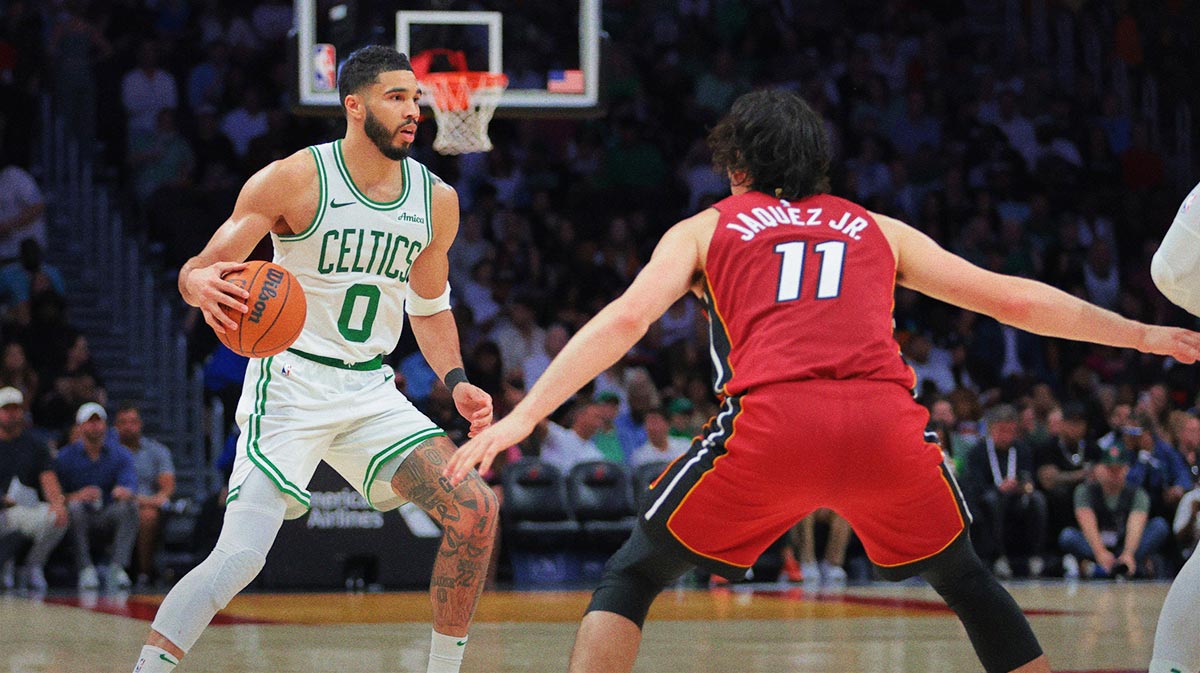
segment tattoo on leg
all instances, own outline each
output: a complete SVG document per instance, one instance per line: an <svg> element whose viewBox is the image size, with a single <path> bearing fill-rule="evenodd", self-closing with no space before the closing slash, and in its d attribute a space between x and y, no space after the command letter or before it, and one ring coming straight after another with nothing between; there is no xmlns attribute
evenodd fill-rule
<svg viewBox="0 0 1200 673"><path fill-rule="evenodd" d="M406 459L391 481L396 493L415 503L434 518L443 527L443 538L435 562L431 579L431 595L435 629L467 628L486 579L497 523L495 493L474 473L455 488L440 474L454 448L443 436L419 444Z"/></svg>

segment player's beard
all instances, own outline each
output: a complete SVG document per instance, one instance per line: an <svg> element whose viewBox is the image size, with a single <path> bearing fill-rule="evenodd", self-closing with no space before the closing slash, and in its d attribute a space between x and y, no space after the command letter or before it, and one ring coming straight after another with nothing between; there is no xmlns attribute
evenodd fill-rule
<svg viewBox="0 0 1200 673"><path fill-rule="evenodd" d="M393 139L401 127L408 124L408 121L390 132L371 111L368 106L364 122L364 130L367 136L384 156L395 161L402 161L409 156L410 146L397 147L393 143Z"/></svg>

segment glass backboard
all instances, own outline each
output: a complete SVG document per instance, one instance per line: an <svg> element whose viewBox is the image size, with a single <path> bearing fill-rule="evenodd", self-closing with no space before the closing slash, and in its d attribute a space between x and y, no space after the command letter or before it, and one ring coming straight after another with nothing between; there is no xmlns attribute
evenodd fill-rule
<svg viewBox="0 0 1200 673"><path fill-rule="evenodd" d="M433 71L459 69L505 72L510 82L499 103L497 117L554 112L585 114L598 110L601 0L347 0L295 0L296 97L299 111L337 113L341 108L336 86L336 68L352 50L370 44L392 44L411 57L426 56L414 63L416 70L423 61Z"/></svg>

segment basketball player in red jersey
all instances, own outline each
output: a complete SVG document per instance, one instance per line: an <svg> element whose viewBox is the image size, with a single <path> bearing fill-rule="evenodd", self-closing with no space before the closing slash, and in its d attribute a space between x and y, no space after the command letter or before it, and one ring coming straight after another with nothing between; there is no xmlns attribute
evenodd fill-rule
<svg viewBox="0 0 1200 673"><path fill-rule="evenodd" d="M1046 672L1049 665L1018 606L984 567L969 542L967 510L938 448L923 435L929 413L912 399L913 373L903 362L893 337L892 308L896 283L1034 333L1132 348L1194 362L1200 355L1200 333L1136 323L1038 282L988 272L950 253L919 231L824 192L828 160L822 120L800 97L776 90L744 94L708 136L716 164L729 174L733 195L670 229L630 288L579 331L510 415L457 450L445 474L455 482L477 463L485 471L496 454L529 434L537 422L624 354L674 301L690 290L707 304L716 390L724 402L686 454L675 461L644 495L639 527L609 562L579 630L570 665L571 673L627 672L632 669L648 607L662 589L695 564L730 578L742 577L767 546L814 509L829 508L844 516L858 533L869 556L884 577L895 581L918 574L927 579L959 616L986 671Z"/></svg>

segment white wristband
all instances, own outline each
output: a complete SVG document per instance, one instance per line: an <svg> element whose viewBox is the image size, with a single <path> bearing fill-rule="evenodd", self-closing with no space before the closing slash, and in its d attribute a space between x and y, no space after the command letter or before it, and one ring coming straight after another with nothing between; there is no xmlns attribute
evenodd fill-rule
<svg viewBox="0 0 1200 673"><path fill-rule="evenodd" d="M451 309L450 296L451 287L447 281L444 292L436 298L428 299L421 297L409 284L407 293L406 306L406 313L412 316L425 317Z"/></svg>

